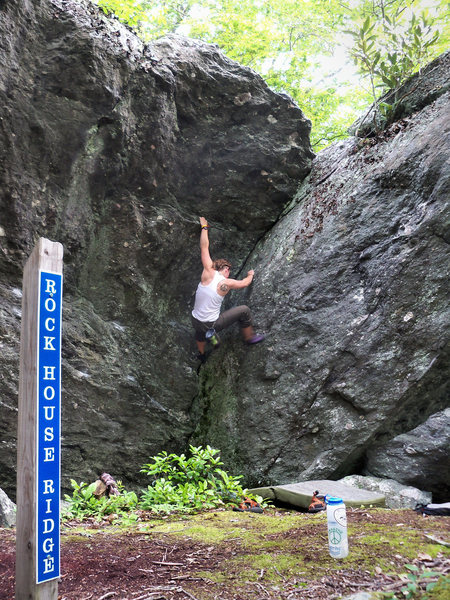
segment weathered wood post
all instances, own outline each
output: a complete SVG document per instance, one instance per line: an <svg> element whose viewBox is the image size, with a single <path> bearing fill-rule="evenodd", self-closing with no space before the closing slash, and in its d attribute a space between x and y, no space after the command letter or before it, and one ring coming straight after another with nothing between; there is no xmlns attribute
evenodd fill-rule
<svg viewBox="0 0 450 600"><path fill-rule="evenodd" d="M60 435L61 349L62 269L63 248L61 244L41 237L24 267L23 283L19 392L17 459L17 515L16 538L16 600L57 600L60 570Z"/></svg>

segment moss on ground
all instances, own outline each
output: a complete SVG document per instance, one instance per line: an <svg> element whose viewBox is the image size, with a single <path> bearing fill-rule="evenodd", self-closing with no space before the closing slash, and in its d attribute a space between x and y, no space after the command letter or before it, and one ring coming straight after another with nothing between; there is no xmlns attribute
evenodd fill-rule
<svg viewBox="0 0 450 600"><path fill-rule="evenodd" d="M427 535L448 542L450 537L450 519L437 517L423 518L411 510L365 509L348 509L349 533L349 556L340 560L331 558L328 552L326 513L312 514L269 508L262 514L236 512L228 510L216 510L193 515L173 515L157 518L142 514L151 520L123 526L93 523L89 526L72 523L62 530L67 544L95 546L104 535L106 541L116 534L130 546L129 555L133 556L134 538L145 539L146 547L151 547L164 556L178 550L175 560L189 566L189 574L183 585L199 600L211 600L215 598L252 600L264 597L279 600L293 594L293 598L309 598L312 594L319 600L330 597L338 598L338 591L353 591L363 589L384 589L391 582L397 582L396 594L384 595L379 592L371 597L377 600L398 600L404 597L399 586L409 573L407 564L417 564L420 574L434 564L442 574L450 563L450 549L429 539ZM449 595L449 578L442 577L437 586L430 592L429 600L446 600ZM410 598L426 600L421 592ZM110 542L104 545L104 552L109 552ZM198 556L203 557L195 566Z"/></svg>
<svg viewBox="0 0 450 600"><path fill-rule="evenodd" d="M332 571L337 577L341 573L365 572L370 578L383 571L386 575L399 573L401 566L415 559L419 554L428 556L432 559L443 554L450 558L450 550L441 545L429 542L425 536L426 521L409 522L412 511L387 511L383 509L355 511L356 520L349 512L349 556L338 561L328 555L326 514L322 513L312 515L303 513L269 510L264 515L224 511L218 511L154 524L151 530L154 535L179 536L203 543L221 546L224 551L230 550L221 562L220 568L199 571L196 575L237 590L250 584L258 585L261 580L273 586L284 586L288 580L298 588L320 579ZM448 523L444 518L441 525L448 530ZM382 518L388 514L392 517L386 523Z"/></svg>
<svg viewBox="0 0 450 600"><path fill-rule="evenodd" d="M450 576L446 576L441 578L438 582L436 586L429 594L430 600L448 600L450 597Z"/></svg>

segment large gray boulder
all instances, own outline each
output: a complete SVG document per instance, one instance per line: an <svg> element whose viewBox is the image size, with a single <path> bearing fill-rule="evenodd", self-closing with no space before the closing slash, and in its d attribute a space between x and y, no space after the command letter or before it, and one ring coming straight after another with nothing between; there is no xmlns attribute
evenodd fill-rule
<svg viewBox="0 0 450 600"><path fill-rule="evenodd" d="M201 389L194 406L199 422L194 440L227 449L227 455L257 486L315 479L335 479L363 468L367 450L376 442L386 441L423 423L430 415L448 406L450 309L448 302L449 258L449 201L450 177L449 160L450 104L448 91L420 111L391 127L382 137L364 140L352 138L334 145L319 154L310 173L281 219L258 245L246 264L258 270L248 298L257 317L258 327L267 333L266 343L245 352L231 339L202 372ZM433 492L422 483L421 464L412 464L410 482ZM397 474L383 468L383 476L398 479ZM444 63L441 77L449 78Z"/></svg>
<svg viewBox="0 0 450 600"><path fill-rule="evenodd" d="M367 472L378 477L390 477L404 484L418 487L432 491L434 502L448 502L450 498L450 408L433 415L424 423L409 432L397 436L386 443L378 444L368 450L366 468Z"/></svg>
<svg viewBox="0 0 450 600"><path fill-rule="evenodd" d="M309 169L313 155L309 142L310 123L289 98L272 92L257 74L226 58L215 46L173 36L145 46L132 32L85 0L12 0L0 3L0 394L2 417L0 425L0 462L5 488L12 493L15 483L15 449L22 268L38 237L43 236L64 244L63 375L63 480L66 487L70 477L90 481L106 470L126 482L137 478L140 466L161 449L183 451L193 428L189 413L198 386L190 314L191 299L200 274L198 217L205 214L214 226L215 251L232 259L236 274L259 238L271 227Z"/></svg>
<svg viewBox="0 0 450 600"><path fill-rule="evenodd" d="M11 527L15 526L16 522L16 508L15 504L11 501L5 492L0 488L0 527Z"/></svg>

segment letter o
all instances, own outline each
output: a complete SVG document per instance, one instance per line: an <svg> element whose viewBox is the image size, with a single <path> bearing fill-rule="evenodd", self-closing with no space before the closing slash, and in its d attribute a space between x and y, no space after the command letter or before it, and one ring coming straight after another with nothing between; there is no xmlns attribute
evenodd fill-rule
<svg viewBox="0 0 450 600"><path fill-rule="evenodd" d="M44 387L44 392L43 392L45 399L49 401L54 399L55 395L55 390L53 387L49 386L48 385L45 389ZM50 390L50 393L47 391Z"/></svg>
<svg viewBox="0 0 450 600"><path fill-rule="evenodd" d="M48 312L53 312L56 308L56 303L54 299L52 298L47 298L45 301L45 307ZM53 307L51 308L50 309L50 304Z"/></svg>

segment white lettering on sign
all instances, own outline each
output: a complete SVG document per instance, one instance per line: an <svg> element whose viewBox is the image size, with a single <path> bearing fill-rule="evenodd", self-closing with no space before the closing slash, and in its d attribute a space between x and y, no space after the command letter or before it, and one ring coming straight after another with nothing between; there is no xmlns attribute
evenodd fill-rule
<svg viewBox="0 0 450 600"><path fill-rule="evenodd" d="M44 462L50 462L55 460L55 448L53 447L45 447L44 450Z"/></svg>
<svg viewBox="0 0 450 600"><path fill-rule="evenodd" d="M48 401L50 401L54 399L56 393L54 388L50 386L47 386L44 390L44 398Z"/></svg>
<svg viewBox="0 0 450 600"><path fill-rule="evenodd" d="M52 427L46 427L44 430L44 439L46 442L51 441L53 441L54 437L54 431Z"/></svg>
<svg viewBox="0 0 450 600"><path fill-rule="evenodd" d="M55 308L57 307L56 303L54 299L50 297L46 299L44 304L45 308L48 312L52 312L57 309Z"/></svg>
<svg viewBox="0 0 450 600"><path fill-rule="evenodd" d="M44 375L43 379L46 380L55 380L55 373L56 367L52 366L45 366L43 367L44 371Z"/></svg>
<svg viewBox="0 0 450 600"><path fill-rule="evenodd" d="M53 480L43 480L44 488L43 494L53 494L55 493L54 484Z"/></svg>
<svg viewBox="0 0 450 600"><path fill-rule="evenodd" d="M52 519L44 519L43 522L44 526L43 531L44 534L50 533L54 530L55 524L54 520Z"/></svg>
<svg viewBox="0 0 450 600"><path fill-rule="evenodd" d="M56 349L53 345L54 340L55 342L55 337L45 336L44 335L45 345L43 349L44 350L49 350L56 351Z"/></svg>
<svg viewBox="0 0 450 600"><path fill-rule="evenodd" d="M59 526L60 516L60 477L61 459L60 455L61 435L60 431L61 409L60 403L61 389L61 320L62 298L62 275L40 272L39 306L38 357L38 390L37 463L38 467L37 480L38 493L37 504L37 543L36 572L37 584L60 577L60 530Z"/></svg>
<svg viewBox="0 0 450 600"><path fill-rule="evenodd" d="M45 324L45 329L50 332L55 330L55 326L56 320L53 318L50 317L46 319Z"/></svg>
<svg viewBox="0 0 450 600"><path fill-rule="evenodd" d="M53 406L44 406L43 408L44 412L44 416L45 420L49 421L53 420L55 412L55 407Z"/></svg>
<svg viewBox="0 0 450 600"><path fill-rule="evenodd" d="M48 538L44 540L43 545L43 549L44 553L48 553L47 554L52 552L54 547L54 543L52 539L53 538Z"/></svg>
<svg viewBox="0 0 450 600"><path fill-rule="evenodd" d="M55 561L53 557L43 558L44 569L43 572L44 575L49 573L53 573L55 569Z"/></svg>
<svg viewBox="0 0 450 600"><path fill-rule="evenodd" d="M57 293L56 288L56 284L54 280L52 279L46 279L47 286L45 292L46 293L52 295L56 294Z"/></svg>

